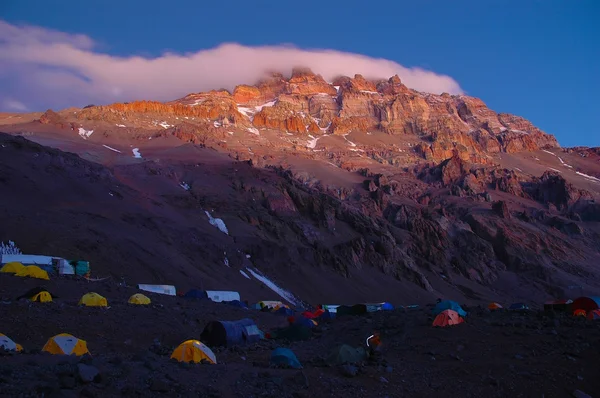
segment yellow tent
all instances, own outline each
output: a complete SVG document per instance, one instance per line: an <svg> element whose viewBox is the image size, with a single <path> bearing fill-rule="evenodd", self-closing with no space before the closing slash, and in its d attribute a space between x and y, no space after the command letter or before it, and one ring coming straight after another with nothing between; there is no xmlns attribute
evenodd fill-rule
<svg viewBox="0 0 600 398"><path fill-rule="evenodd" d="M95 306L106 307L107 305L107 299L97 293L93 292L89 293L85 294L80 300L78 304L80 305L91 306Z"/></svg>
<svg viewBox="0 0 600 398"><path fill-rule="evenodd" d="M9 273L16 274L21 271L25 268L23 264L19 262L10 262L6 264L0 269L0 272L5 273Z"/></svg>
<svg viewBox="0 0 600 398"><path fill-rule="evenodd" d="M47 272L37 266L33 265L28 265L30 266L25 266L22 270L16 273L16 276L23 277L29 277L41 279L49 280L49 277Z"/></svg>
<svg viewBox="0 0 600 398"><path fill-rule="evenodd" d="M128 302L131 304L142 305L146 305L151 303L151 299L146 296L142 294L138 293L131 296Z"/></svg>
<svg viewBox="0 0 600 398"><path fill-rule="evenodd" d="M89 354L86 341L77 338L69 334L63 333L50 338L42 349L42 351L50 353L54 355L72 355L81 356L85 354Z"/></svg>
<svg viewBox="0 0 600 398"><path fill-rule="evenodd" d="M213 353L211 349L198 340L188 340L179 345L173 352L170 359L175 359L180 362L191 362L198 363L205 360L213 364L217 363L215 354Z"/></svg>
<svg viewBox="0 0 600 398"><path fill-rule="evenodd" d="M2 348L5 350L10 351L14 351L18 352L22 351L22 346L18 344L17 344L11 339L5 335L0 333L0 348Z"/></svg>
<svg viewBox="0 0 600 398"><path fill-rule="evenodd" d="M52 296L49 292L45 291L41 291L33 296L32 298L31 296L31 301L44 303L47 302L51 302L53 301Z"/></svg>

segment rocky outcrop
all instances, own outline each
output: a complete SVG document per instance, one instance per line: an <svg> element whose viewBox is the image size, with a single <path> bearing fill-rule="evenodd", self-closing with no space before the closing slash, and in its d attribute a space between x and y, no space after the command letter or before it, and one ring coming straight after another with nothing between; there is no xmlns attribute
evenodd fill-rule
<svg viewBox="0 0 600 398"><path fill-rule="evenodd" d="M556 172L550 171L546 171L540 178L536 178L527 188L529 195L533 198L545 204L549 204L553 205L559 210L566 210L580 200L591 200L592 196L589 192L575 188L572 184L568 183L561 175Z"/></svg>
<svg viewBox="0 0 600 398"><path fill-rule="evenodd" d="M39 123L47 125L51 125L58 128L66 128L70 127L70 123L68 122L61 116L49 108L39 119Z"/></svg>

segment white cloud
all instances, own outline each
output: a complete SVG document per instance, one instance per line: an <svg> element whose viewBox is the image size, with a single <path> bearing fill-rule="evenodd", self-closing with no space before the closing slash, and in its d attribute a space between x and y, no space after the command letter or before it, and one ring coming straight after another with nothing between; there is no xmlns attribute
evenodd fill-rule
<svg viewBox="0 0 600 398"><path fill-rule="evenodd" d="M9 111L24 112L28 111L28 109L26 105L19 101L11 99L6 99L2 101L3 108Z"/></svg>
<svg viewBox="0 0 600 398"><path fill-rule="evenodd" d="M215 48L187 54L166 53L156 58L146 58L138 56L118 57L94 51L94 40L84 35L74 35L34 26L16 26L0 20L0 84L11 82L1 89L6 96L18 94L36 108L76 106L82 106L91 103L105 103L138 99L172 100L193 92L222 88L232 89L239 84L253 84L268 71L275 70L290 74L293 67L300 66L308 67L330 80L339 75L352 75L359 73L368 78L387 78L397 73L407 86L422 91L438 93L444 92L461 93L460 85L450 77L418 68L407 68L393 61L333 50L307 50L284 45L249 47L233 43L223 44Z"/></svg>

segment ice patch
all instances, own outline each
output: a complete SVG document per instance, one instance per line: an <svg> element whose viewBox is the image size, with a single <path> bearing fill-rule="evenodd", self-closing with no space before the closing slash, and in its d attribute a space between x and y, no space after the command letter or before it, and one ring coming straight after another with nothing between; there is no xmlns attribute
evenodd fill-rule
<svg viewBox="0 0 600 398"><path fill-rule="evenodd" d="M294 295L278 286L266 277L259 273L258 269L254 271L248 267L246 268L252 276L261 282L291 304L298 305L300 301Z"/></svg>
<svg viewBox="0 0 600 398"><path fill-rule="evenodd" d="M552 155L555 156L557 155L551 152L546 150L542 150L542 151Z"/></svg>
<svg viewBox="0 0 600 398"><path fill-rule="evenodd" d="M222 232L228 235L228 230L225 224L222 219L218 218L213 218L209 212L205 210L205 214L208 216L210 224L216 227Z"/></svg>
<svg viewBox="0 0 600 398"><path fill-rule="evenodd" d="M226 132L230 135L234 135L234 132L230 131Z"/></svg>
<svg viewBox="0 0 600 398"><path fill-rule="evenodd" d="M219 121L214 121L213 124L213 126L217 128L220 127L221 127L221 123L217 122Z"/></svg>
<svg viewBox="0 0 600 398"><path fill-rule="evenodd" d="M247 130L249 132L256 135L260 135L260 133L258 129L254 127L248 127Z"/></svg>
<svg viewBox="0 0 600 398"><path fill-rule="evenodd" d="M166 122L164 121L159 124L157 124L161 126L165 129L168 129L169 127L173 127Z"/></svg>
<svg viewBox="0 0 600 398"><path fill-rule="evenodd" d="M224 264L229 267L230 267L229 261L226 255L226 252L224 252L225 257L224 260Z"/></svg>
<svg viewBox="0 0 600 398"><path fill-rule="evenodd" d="M142 157L140 151L139 153L139 148L133 148L132 150L133 154L133 157L136 158L141 159Z"/></svg>
<svg viewBox="0 0 600 398"><path fill-rule="evenodd" d="M347 139L346 136L350 134L346 134L342 136L344 137L343 138L348 142L351 147L356 147L356 144Z"/></svg>
<svg viewBox="0 0 600 398"><path fill-rule="evenodd" d="M315 148L318 141L321 137L316 137L316 138L311 135L308 136L312 139L310 140L309 140L306 146L309 148L313 149Z"/></svg>
<svg viewBox="0 0 600 398"><path fill-rule="evenodd" d="M558 158L562 165L569 168L574 168L570 165L565 163L561 157L558 157Z"/></svg>
<svg viewBox="0 0 600 398"><path fill-rule="evenodd" d="M581 176L592 181L596 182L600 182L600 179L593 176L588 175L580 172L576 172L576 174Z"/></svg>
<svg viewBox="0 0 600 398"><path fill-rule="evenodd" d="M250 259L251 257L251 255L247 254L245 255L247 259Z"/></svg>
<svg viewBox="0 0 600 398"><path fill-rule="evenodd" d="M183 182L179 184L181 187L187 191L189 191L191 189L190 185L185 182Z"/></svg>
<svg viewBox="0 0 600 398"><path fill-rule="evenodd" d="M249 275L242 270L239 270L242 275L248 279L251 279Z"/></svg>
<svg viewBox="0 0 600 398"><path fill-rule="evenodd" d="M120 124L116 124L117 127L128 127L126 125Z"/></svg>
<svg viewBox="0 0 600 398"><path fill-rule="evenodd" d="M561 173L561 171L554 168L548 168L551 170Z"/></svg>
<svg viewBox="0 0 600 398"><path fill-rule="evenodd" d="M80 127L78 130L80 136L85 139L89 138L92 134L94 130L85 130L85 129Z"/></svg>
<svg viewBox="0 0 600 398"><path fill-rule="evenodd" d="M335 88L338 93L340 89L340 86L334 86L334 88Z"/></svg>
<svg viewBox="0 0 600 398"><path fill-rule="evenodd" d="M376 91L360 90L361 93L372 94L380 94Z"/></svg>
<svg viewBox="0 0 600 398"><path fill-rule="evenodd" d="M514 168L517 170L521 172L524 172L519 168Z"/></svg>
<svg viewBox="0 0 600 398"><path fill-rule="evenodd" d="M120 153L122 152L118 150L109 146L103 144L102 146L112 151L119 153Z"/></svg>

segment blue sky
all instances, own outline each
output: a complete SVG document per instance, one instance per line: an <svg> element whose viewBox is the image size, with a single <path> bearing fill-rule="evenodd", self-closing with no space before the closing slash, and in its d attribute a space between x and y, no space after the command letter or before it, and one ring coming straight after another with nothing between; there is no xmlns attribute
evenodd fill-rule
<svg viewBox="0 0 600 398"><path fill-rule="evenodd" d="M600 146L600 132L596 120L600 99L600 2L593 0L570 1L534 0L380 1L370 6L364 1L219 1L119 1L107 0L97 1L63 0L56 2L32 0L5 0L0 3L0 17L11 24L29 24L73 34L85 34L96 42L95 51L117 56L158 57L166 51L184 53L213 48L224 42L234 42L249 46L292 44L303 49L330 49L392 60L406 67L420 67L452 77L466 93L480 98L496 111L512 113L525 117L544 130L555 135L563 146L585 145ZM0 80L0 85L10 86L9 82Z"/></svg>

